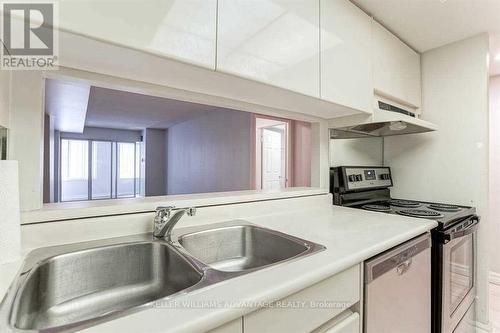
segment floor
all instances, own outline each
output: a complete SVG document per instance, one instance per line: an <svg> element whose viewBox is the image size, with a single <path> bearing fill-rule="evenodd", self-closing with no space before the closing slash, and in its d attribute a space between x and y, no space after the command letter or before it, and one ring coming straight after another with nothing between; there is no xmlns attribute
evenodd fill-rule
<svg viewBox="0 0 500 333"><path fill-rule="evenodd" d="M490 318L492 325L492 333L500 333L500 285L490 283Z"/></svg>

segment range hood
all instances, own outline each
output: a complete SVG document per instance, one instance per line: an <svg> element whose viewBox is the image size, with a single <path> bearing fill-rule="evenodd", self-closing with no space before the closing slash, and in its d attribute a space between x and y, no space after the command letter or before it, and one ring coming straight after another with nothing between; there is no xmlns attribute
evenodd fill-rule
<svg viewBox="0 0 500 333"><path fill-rule="evenodd" d="M437 125L418 118L414 108L402 106L403 105L377 98L375 102L376 107L373 111L373 114L368 116L355 116L332 120L330 123L330 138L335 139L363 138L370 137L380 137L428 132L438 130Z"/></svg>

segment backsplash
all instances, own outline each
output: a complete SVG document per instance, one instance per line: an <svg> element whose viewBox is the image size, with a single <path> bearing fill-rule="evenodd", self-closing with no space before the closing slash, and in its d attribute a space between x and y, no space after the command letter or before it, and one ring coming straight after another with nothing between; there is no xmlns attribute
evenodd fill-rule
<svg viewBox="0 0 500 333"><path fill-rule="evenodd" d="M378 137L376 138L336 139L330 140L330 166L332 167L344 165L355 165L378 166L383 166L383 151L384 139Z"/></svg>

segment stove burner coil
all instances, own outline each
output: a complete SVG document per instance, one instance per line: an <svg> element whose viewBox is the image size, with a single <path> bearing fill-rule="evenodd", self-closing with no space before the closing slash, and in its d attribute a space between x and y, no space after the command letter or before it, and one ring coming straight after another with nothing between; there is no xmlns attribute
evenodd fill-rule
<svg viewBox="0 0 500 333"><path fill-rule="evenodd" d="M391 210L390 206L378 204L367 204L362 206L363 209L368 210L382 212L390 212Z"/></svg>
<svg viewBox="0 0 500 333"><path fill-rule="evenodd" d="M389 200L389 204L393 206L400 207L411 208L420 206L420 203L418 202L407 200L402 200L392 199L394 200Z"/></svg>
<svg viewBox="0 0 500 333"><path fill-rule="evenodd" d="M433 209L438 211L449 212L457 212L461 210L462 209L458 206L445 204L431 204L427 206L428 208Z"/></svg>
<svg viewBox="0 0 500 333"><path fill-rule="evenodd" d="M411 217L432 218L436 218L434 219L440 218L444 216L438 212L430 210L422 209L404 209L396 212L398 213L398 214Z"/></svg>

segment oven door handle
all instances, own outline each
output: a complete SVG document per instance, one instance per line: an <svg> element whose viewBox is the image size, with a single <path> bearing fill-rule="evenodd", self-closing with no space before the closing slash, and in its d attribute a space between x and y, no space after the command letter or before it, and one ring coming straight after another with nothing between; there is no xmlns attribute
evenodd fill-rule
<svg viewBox="0 0 500 333"><path fill-rule="evenodd" d="M447 233L443 233L442 236L442 242L445 244L449 242L454 239L466 236L467 235L476 232L478 227L479 222L479 218L477 217L473 217L470 219L474 222L467 226L466 228L459 231L455 231Z"/></svg>

